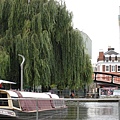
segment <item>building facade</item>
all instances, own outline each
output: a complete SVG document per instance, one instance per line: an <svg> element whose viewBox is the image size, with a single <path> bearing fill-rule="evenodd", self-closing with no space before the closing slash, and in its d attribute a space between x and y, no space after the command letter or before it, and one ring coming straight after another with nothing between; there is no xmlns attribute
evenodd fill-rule
<svg viewBox="0 0 120 120"><path fill-rule="evenodd" d="M99 55L97 61L96 68L96 72L110 73L119 74L120 74L120 53L116 52L114 48L112 48L109 46L107 51L106 52L102 52L104 51L102 50L99 51ZM99 96L102 97L106 95L108 96L113 95L113 91L119 88L118 87L116 84L116 86L111 84L101 83L97 85L97 88L99 88ZM102 74L98 74L97 77L98 80L101 81L109 82L110 83L112 79L113 78L109 75ZM118 77L114 77L113 80L114 83L119 84L120 84L120 78Z"/></svg>
<svg viewBox="0 0 120 120"><path fill-rule="evenodd" d="M99 55L97 61L97 71L100 72L110 72L119 73L120 71L120 53L115 52L114 48L108 47L108 51L106 52L101 51L103 50L99 51Z"/></svg>

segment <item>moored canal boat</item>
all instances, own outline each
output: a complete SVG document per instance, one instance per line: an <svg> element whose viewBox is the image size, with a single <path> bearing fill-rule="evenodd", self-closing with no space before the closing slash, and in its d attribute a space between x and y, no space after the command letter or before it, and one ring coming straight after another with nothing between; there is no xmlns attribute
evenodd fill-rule
<svg viewBox="0 0 120 120"><path fill-rule="evenodd" d="M23 91L9 90L5 90L1 89L0 92L0 118L4 120L8 120L19 119L34 120L37 116L40 119L46 117L48 117L52 115L59 115L59 112L67 111L67 107L64 102L64 98L59 98L59 96L55 94L47 93L43 93L29 92Z"/></svg>

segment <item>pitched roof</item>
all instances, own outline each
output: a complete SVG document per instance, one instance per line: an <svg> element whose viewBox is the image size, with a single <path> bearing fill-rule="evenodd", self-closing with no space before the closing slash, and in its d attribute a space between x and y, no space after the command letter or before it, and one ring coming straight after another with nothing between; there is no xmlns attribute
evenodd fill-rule
<svg viewBox="0 0 120 120"><path fill-rule="evenodd" d="M110 55L115 54L113 55L118 55L120 53L118 53L113 50L110 50L106 52L105 51L104 55L108 55L106 54Z"/></svg>

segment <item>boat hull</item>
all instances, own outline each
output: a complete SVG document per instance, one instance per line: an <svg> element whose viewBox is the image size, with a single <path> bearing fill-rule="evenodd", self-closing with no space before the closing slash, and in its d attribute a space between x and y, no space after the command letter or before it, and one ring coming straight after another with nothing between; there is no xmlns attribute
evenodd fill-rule
<svg viewBox="0 0 120 120"><path fill-rule="evenodd" d="M15 120L19 117L17 117L15 112L11 110L5 109L0 109L0 120Z"/></svg>
<svg viewBox="0 0 120 120"><path fill-rule="evenodd" d="M54 120L52 119L56 120L54 119L59 120L60 120L66 117L67 113L67 106L66 108L62 108L50 110L39 111L37 112L38 111L32 112L24 112L16 110L14 110L14 111L16 115L17 116L6 115L0 114L0 119L3 120L36 120L37 117L37 120L43 120L41 119L45 120L49 119L50 120Z"/></svg>

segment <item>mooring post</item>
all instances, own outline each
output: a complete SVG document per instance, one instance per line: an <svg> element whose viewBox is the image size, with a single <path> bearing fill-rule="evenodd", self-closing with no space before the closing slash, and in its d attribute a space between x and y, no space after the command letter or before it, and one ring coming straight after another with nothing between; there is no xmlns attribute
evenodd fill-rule
<svg viewBox="0 0 120 120"><path fill-rule="evenodd" d="M77 102L77 119L75 120L79 120L79 99Z"/></svg>

